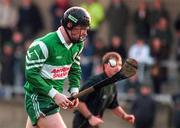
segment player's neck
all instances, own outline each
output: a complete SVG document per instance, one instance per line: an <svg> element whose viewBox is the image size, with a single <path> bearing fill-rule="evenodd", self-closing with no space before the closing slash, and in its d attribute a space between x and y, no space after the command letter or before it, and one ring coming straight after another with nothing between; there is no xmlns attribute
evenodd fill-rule
<svg viewBox="0 0 180 128"><path fill-rule="evenodd" d="M66 32L64 27L62 26L59 28L61 32L63 37L64 37L65 42L69 45L71 44L71 42Z"/></svg>

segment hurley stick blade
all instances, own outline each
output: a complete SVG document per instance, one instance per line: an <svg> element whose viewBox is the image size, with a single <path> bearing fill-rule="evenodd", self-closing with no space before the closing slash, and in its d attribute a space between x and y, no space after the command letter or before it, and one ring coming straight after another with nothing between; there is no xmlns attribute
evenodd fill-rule
<svg viewBox="0 0 180 128"><path fill-rule="evenodd" d="M137 68L137 61L135 59L129 58L128 58L123 65L121 70L122 74L128 78L136 74Z"/></svg>

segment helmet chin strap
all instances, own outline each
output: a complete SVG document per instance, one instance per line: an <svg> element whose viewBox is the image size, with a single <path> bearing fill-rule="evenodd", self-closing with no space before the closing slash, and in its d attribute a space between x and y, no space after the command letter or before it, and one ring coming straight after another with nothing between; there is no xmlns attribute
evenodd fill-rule
<svg viewBox="0 0 180 128"><path fill-rule="evenodd" d="M73 42L73 41L68 32L65 26L64 28L66 33L70 41Z"/></svg>

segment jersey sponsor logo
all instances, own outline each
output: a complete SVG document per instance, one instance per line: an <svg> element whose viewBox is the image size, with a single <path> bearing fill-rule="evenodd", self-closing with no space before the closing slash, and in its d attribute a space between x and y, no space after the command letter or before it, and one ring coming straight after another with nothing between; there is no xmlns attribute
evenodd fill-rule
<svg viewBox="0 0 180 128"><path fill-rule="evenodd" d="M70 69L70 67L59 67L61 68L56 68L51 71L53 79L62 78L67 77L68 73Z"/></svg>
<svg viewBox="0 0 180 128"><path fill-rule="evenodd" d="M46 79L60 80L65 79L68 75L70 68L71 68L71 64L69 65L56 66L45 64L44 64L41 70L41 76L45 78Z"/></svg>

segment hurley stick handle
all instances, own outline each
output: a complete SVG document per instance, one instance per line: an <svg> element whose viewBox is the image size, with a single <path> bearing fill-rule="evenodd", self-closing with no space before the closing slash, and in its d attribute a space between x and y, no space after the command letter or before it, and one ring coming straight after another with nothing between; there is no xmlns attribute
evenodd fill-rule
<svg viewBox="0 0 180 128"><path fill-rule="evenodd" d="M94 87L92 86L80 92L79 93L72 96L68 98L68 99L72 101L73 100L77 98L79 98L83 96L93 92L94 91L95 91Z"/></svg>

